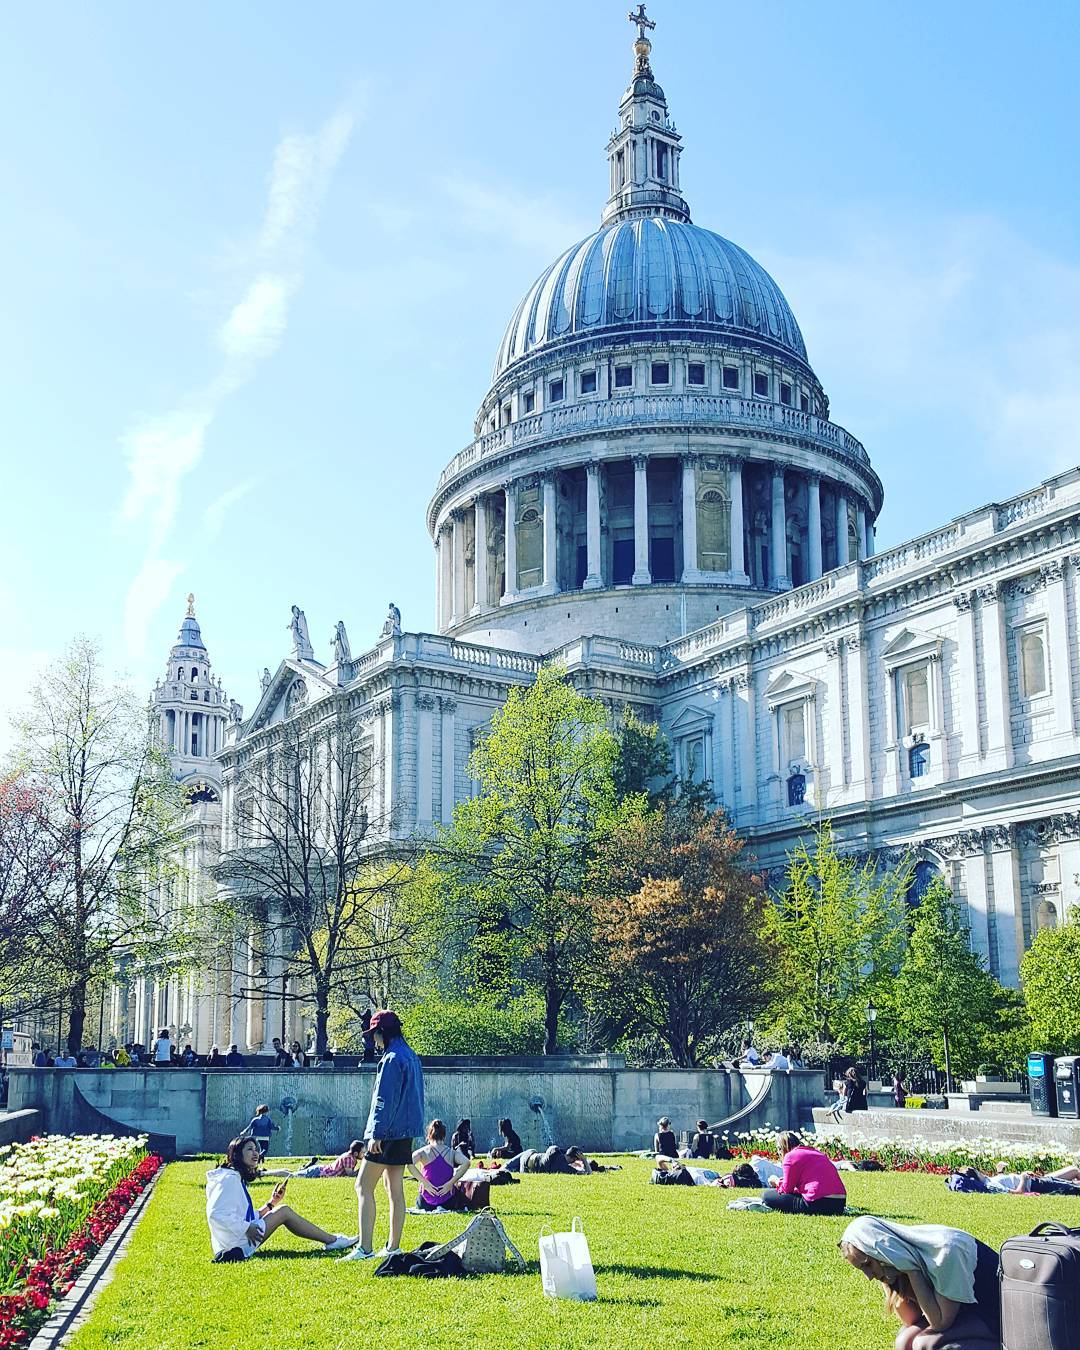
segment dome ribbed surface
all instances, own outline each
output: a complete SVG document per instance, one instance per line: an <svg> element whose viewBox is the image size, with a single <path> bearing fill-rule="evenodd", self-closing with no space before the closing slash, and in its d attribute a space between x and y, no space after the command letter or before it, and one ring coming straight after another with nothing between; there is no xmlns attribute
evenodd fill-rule
<svg viewBox="0 0 1080 1350"><path fill-rule="evenodd" d="M205 650L199 625L194 616L188 615L183 620L175 646L189 648Z"/></svg>
<svg viewBox="0 0 1080 1350"><path fill-rule="evenodd" d="M664 326L760 342L784 349L802 361L807 359L802 335L786 299L769 274L741 248L709 230L656 215L610 223L562 255L538 278L514 313L499 350L494 373L496 380L514 363L548 345L610 331L614 341L657 334Z"/></svg>

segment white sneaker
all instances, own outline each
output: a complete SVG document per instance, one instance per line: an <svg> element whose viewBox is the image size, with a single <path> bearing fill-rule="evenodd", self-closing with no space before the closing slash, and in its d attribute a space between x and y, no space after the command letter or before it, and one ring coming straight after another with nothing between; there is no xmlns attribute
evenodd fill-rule
<svg viewBox="0 0 1080 1350"><path fill-rule="evenodd" d="M385 1247L374 1254L374 1258L381 1260L393 1255L401 1253L400 1247L391 1248Z"/></svg>
<svg viewBox="0 0 1080 1350"><path fill-rule="evenodd" d="M360 1261L372 1259L374 1254L361 1246L357 1243L353 1248L337 1259L341 1261Z"/></svg>
<svg viewBox="0 0 1080 1350"><path fill-rule="evenodd" d="M359 1240L358 1237L351 1237L339 1234L329 1243L325 1244L325 1252L333 1252L344 1251L349 1248L355 1247Z"/></svg>

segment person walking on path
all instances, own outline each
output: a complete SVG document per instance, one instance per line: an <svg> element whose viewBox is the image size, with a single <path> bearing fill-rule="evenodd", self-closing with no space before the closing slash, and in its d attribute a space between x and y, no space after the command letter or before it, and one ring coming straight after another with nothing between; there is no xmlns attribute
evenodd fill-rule
<svg viewBox="0 0 1080 1350"><path fill-rule="evenodd" d="M254 1116L244 1131L244 1135L249 1136L255 1140L259 1146L261 1159L265 1159L268 1153L272 1133L280 1128L273 1120L270 1114L270 1106L261 1103L256 1109Z"/></svg>
<svg viewBox="0 0 1080 1350"><path fill-rule="evenodd" d="M359 1209L360 1242L342 1260L360 1260L391 1255L399 1250L406 1212L403 1178L413 1156L413 1138L424 1135L425 1125L423 1071L418 1057L405 1040L399 1018L390 1010L380 1010L372 1016L370 1027L376 1049L382 1052L374 1080L365 1137L367 1151L356 1181ZM376 1215L376 1188L382 1180L389 1200L389 1232L386 1247L376 1254L372 1248Z"/></svg>

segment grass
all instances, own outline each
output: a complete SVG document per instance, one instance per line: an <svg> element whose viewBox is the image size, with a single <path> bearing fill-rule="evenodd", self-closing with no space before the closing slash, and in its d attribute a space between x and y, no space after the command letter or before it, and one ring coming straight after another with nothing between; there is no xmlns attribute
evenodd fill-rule
<svg viewBox="0 0 1080 1350"><path fill-rule="evenodd" d="M492 1189L494 1207L529 1264L527 1273L440 1281L374 1278L374 1263L340 1264L280 1230L262 1254L244 1265L211 1265L202 1187L208 1161L173 1163L164 1172L128 1251L73 1345L78 1350L123 1346L145 1350L197 1347L309 1347L398 1346L475 1347L677 1346L801 1350L889 1350L897 1325L885 1316L879 1290L845 1263L835 1248L847 1219L728 1212L729 1190L648 1186L649 1164L624 1158L624 1172L585 1178L526 1176L518 1186ZM1080 1201L1047 1196L999 1197L949 1193L940 1177L897 1173L848 1174L849 1206L905 1222L938 1222L964 1228L994 1246L1052 1217L1080 1226ZM567 1229L574 1215L582 1216L596 1270L599 1299L594 1305L555 1302L542 1297L536 1241L544 1223ZM288 1196L294 1209L333 1231L355 1232L357 1210L350 1180L290 1181ZM464 1226L461 1216L408 1216L404 1246L451 1237ZM378 1241L385 1236L385 1197L381 1197ZM255 1183L258 1204L271 1183Z"/></svg>

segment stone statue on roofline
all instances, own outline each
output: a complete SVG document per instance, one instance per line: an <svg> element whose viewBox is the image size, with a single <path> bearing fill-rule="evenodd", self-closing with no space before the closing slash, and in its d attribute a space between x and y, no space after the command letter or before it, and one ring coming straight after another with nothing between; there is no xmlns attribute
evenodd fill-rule
<svg viewBox="0 0 1080 1350"><path fill-rule="evenodd" d="M261 693L265 694L272 681L272 677L267 667L264 667L260 680Z"/></svg>
<svg viewBox="0 0 1080 1350"><path fill-rule="evenodd" d="M304 611L294 604L291 608L292 617L289 626L292 637L293 647L293 655L295 659L313 661L314 655L310 640L308 626Z"/></svg>
<svg viewBox="0 0 1080 1350"><path fill-rule="evenodd" d="M401 612L394 603L390 602L387 616L380 634L383 637L387 636L400 635L402 631L401 624Z"/></svg>
<svg viewBox="0 0 1080 1350"><path fill-rule="evenodd" d="M334 635L332 640L333 646L334 663L339 667L351 662L351 649L344 622L343 620L339 620L336 625Z"/></svg>

